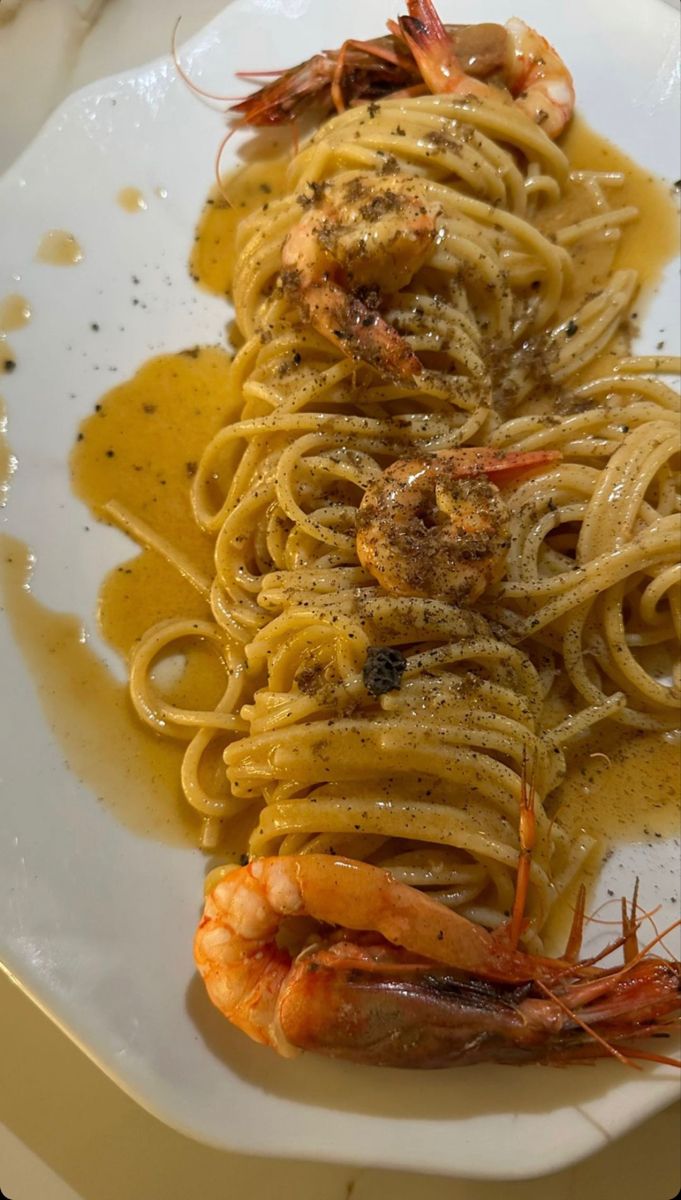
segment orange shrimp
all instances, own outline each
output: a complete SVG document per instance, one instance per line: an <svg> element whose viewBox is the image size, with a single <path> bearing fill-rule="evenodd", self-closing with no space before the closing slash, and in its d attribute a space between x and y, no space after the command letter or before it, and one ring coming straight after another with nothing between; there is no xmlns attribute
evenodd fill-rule
<svg viewBox="0 0 681 1200"><path fill-rule="evenodd" d="M679 1011L681 964L638 951L624 966L609 969L528 954L514 947L504 931L491 934L417 890L395 881L387 870L344 858L312 854L259 859L226 875L209 893L194 944L195 959L212 1001L229 1020L253 1039L291 1057L302 1049L375 1065L425 1068L489 1061L501 1063L539 1062L556 1064L608 1055L671 1061L637 1048L618 1049L619 1043L665 1033ZM320 932L297 956L278 946L277 937L289 919L303 916L320 922Z"/></svg>
<svg viewBox="0 0 681 1200"><path fill-rule="evenodd" d="M443 450L414 460L397 460L366 490L358 512L356 545L359 560L388 593L446 599L461 605L472 605L491 586L500 581L504 571L510 535L508 506L500 490L504 484L558 462L562 456L556 451L512 452L500 453L485 447L467 447Z"/></svg>
<svg viewBox="0 0 681 1200"><path fill-rule="evenodd" d="M363 101L378 101L389 96L416 94L428 91L416 62L398 28L395 33L370 40L347 39L339 50L324 51L285 71L242 71L237 74L241 79L275 76L273 80L230 108L229 112L240 115L246 125L261 126L285 123L298 118L313 105L322 113L334 109L341 113L347 106ZM506 32L502 26L489 23L476 25L447 25L446 30L462 67L473 77L485 78L502 68L507 50Z"/></svg>
<svg viewBox="0 0 681 1200"><path fill-rule="evenodd" d="M534 121L542 126L549 137L556 138L571 118L575 100L574 86L570 73L560 57L545 38L517 18L511 18L506 25L507 40L503 79L516 105ZM483 98L500 94L499 90L466 72L431 0L408 0L409 16L399 18L399 27L431 92L453 94Z"/></svg>
<svg viewBox="0 0 681 1200"><path fill-rule="evenodd" d="M290 122L314 104L323 112L342 111L349 104L431 92L484 97L506 95L552 138L557 137L572 116L575 98L573 81L566 65L544 37L517 18L510 18L505 27L493 24L462 26L443 25L431 0L408 0L409 15L387 23L391 36L364 41L348 39L338 51L324 51L293 68L280 72L239 72L240 78L271 74L277 78L228 109L246 124L257 126Z"/></svg>
<svg viewBox="0 0 681 1200"><path fill-rule="evenodd" d="M393 377L409 379L420 372L423 366L404 338L382 318L378 310L382 296L398 290L409 282L431 253L437 232L438 208L424 198L418 180L400 175L384 179L368 174L354 173L328 183L287 236L282 249L282 282L286 291L298 299L312 324L347 356L360 360Z"/></svg>

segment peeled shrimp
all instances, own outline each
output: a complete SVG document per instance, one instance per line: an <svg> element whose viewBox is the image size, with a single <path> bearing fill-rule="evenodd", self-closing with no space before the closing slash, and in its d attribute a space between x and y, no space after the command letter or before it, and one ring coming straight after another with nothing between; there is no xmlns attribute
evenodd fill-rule
<svg viewBox="0 0 681 1200"><path fill-rule="evenodd" d="M282 284L300 302L312 324L347 356L361 360L390 375L409 379L421 371L422 365L405 340L378 313L381 297L407 285L431 253L437 234L438 208L423 199L417 181L400 175L383 180L373 175L354 174L351 178L323 185L317 203L313 202L287 236L282 251Z"/></svg>
<svg viewBox="0 0 681 1200"><path fill-rule="evenodd" d="M290 1058L302 1049L376 1065L434 1067L483 1061L560 1063L612 1053L624 1057L609 1043L661 1034L679 1011L680 964L638 953L631 921L625 930L629 951L627 964L610 970L523 953L503 931L492 934L372 865L343 858L312 854L260 859L230 872L209 893L195 939L195 959L211 999L226 1018L253 1039ZM325 926L297 955L279 947L276 940L288 918L311 917ZM627 1047L628 1057L661 1057Z"/></svg>
<svg viewBox="0 0 681 1200"><path fill-rule="evenodd" d="M508 507L500 488L515 478L550 465L560 459L560 453L553 451L499 453L488 448L467 447L440 451L420 459L395 461L365 493L358 512L356 545L359 559L386 591L393 594L442 598L461 605L470 605L503 577L510 535Z"/></svg>

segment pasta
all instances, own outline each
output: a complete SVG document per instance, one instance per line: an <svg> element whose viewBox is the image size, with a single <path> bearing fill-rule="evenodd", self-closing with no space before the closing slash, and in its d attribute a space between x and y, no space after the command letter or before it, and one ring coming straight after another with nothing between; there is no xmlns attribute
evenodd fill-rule
<svg viewBox="0 0 681 1200"><path fill-rule="evenodd" d="M137 645L131 667L131 692L139 715L157 728L188 741L182 777L187 800L203 815L203 847L216 847L223 823L246 811L253 814L252 855L334 853L376 863L490 929L511 913L518 856L518 812L529 778L536 798L537 831L527 904L528 944L537 947L553 905L581 870L593 843L568 836L547 806L576 738L604 718L638 730L669 729L677 722L681 678L675 651L681 632L678 487L679 402L663 377L679 368L673 359L628 357L628 323L639 282L633 269L612 269L615 251L637 209L617 203L618 176L593 170L573 171L562 149L513 106L488 98L427 95L352 108L324 124L288 165L283 193L241 220L236 231L233 296L240 343L230 374L230 420L207 445L192 485L195 519L215 540L215 574L211 580L182 559L176 565L212 605L212 621L166 620ZM363 495L393 461L469 445L516 451L559 450L563 459L511 487L510 545L504 579L470 608L427 596L389 594L359 562L356 543L357 511ZM349 355L307 321L282 265L282 244L307 211L334 195L373 187L380 198L401 186L440 215L432 253L381 311L425 368L412 379L392 377ZM225 694L212 712L178 708L165 701L155 682L155 667L189 639L210 643L225 667ZM405 657L398 687L376 694L367 683L367 662L386 646ZM175 562L174 551L116 505L108 515ZM208 786L206 763L223 760L229 788Z"/></svg>

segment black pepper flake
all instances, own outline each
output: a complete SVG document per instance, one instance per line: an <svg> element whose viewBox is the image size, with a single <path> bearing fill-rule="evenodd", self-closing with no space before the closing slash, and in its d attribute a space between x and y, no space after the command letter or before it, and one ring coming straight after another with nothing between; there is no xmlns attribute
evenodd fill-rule
<svg viewBox="0 0 681 1200"><path fill-rule="evenodd" d="M397 649L387 646L377 646L369 648L363 670L363 677L365 688L370 695L377 696L400 688L402 675L407 665L405 656Z"/></svg>
<svg viewBox="0 0 681 1200"><path fill-rule="evenodd" d="M9 359L4 361L3 369L5 373L12 373L16 368L16 361Z"/></svg>
<svg viewBox="0 0 681 1200"><path fill-rule="evenodd" d="M579 327L576 321L571 318L567 325L566 330L566 337L570 338L574 336L578 331Z"/></svg>
<svg viewBox="0 0 681 1200"><path fill-rule="evenodd" d="M239 857L239 862L241 867L247 866L249 862L249 857L247 853L242 853Z"/></svg>
<svg viewBox="0 0 681 1200"><path fill-rule="evenodd" d="M91 322L90 324L90 328L93 332L97 332L101 329L100 328L99 324L95 322Z"/></svg>
<svg viewBox="0 0 681 1200"><path fill-rule="evenodd" d="M106 453L106 457L111 458L115 457L115 452L113 449L109 449L104 453Z"/></svg>

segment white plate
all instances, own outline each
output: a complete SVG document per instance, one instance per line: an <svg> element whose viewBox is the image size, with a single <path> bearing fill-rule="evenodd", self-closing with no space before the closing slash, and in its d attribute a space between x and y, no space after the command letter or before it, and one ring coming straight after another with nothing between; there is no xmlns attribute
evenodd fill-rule
<svg viewBox="0 0 681 1200"><path fill-rule="evenodd" d="M131 1095L166 1122L205 1142L232 1149L506 1179L551 1172L589 1153L672 1100L678 1081L664 1067L631 1073L613 1063L562 1070L481 1067L419 1075L359 1068L306 1056L291 1064L248 1042L210 1008L192 973L191 943L205 865L200 854L137 837L118 822L68 770L7 625L0 624L4 713L0 726L0 768L4 790L0 861L0 952L7 969L48 1013ZM0 386L9 408L9 442L19 461L2 524L35 551L34 595L55 609L78 612L99 649L93 616L102 573L131 551L119 533L102 527L85 534L88 516L69 491L67 460L77 423L107 387L131 374L150 354L220 339L227 315L222 303L195 290L187 276L186 259L194 225L212 180L213 155L224 122L188 92L166 59L83 90L66 103L0 185L0 295L17 290L31 299L35 318L11 338L21 365ZM677 16L659 0L571 0L570 6L524 0L520 14L552 39L574 71L580 108L593 125L650 168L675 180L679 175ZM375 36L398 7L396 0L332 4L318 0L237 0L183 51L184 62L202 86L232 92L235 68L289 65L348 36ZM611 859L607 870L619 891L638 872L647 904L668 903L678 868L675 846L661 843L653 852L640 843ZM679 335L679 297L672 269L646 315L640 349L652 350L664 326L668 345ZM68 228L84 246L85 259L76 269L60 270L34 261L37 242L47 228ZM441 0L445 19L505 21L511 0ZM120 188L138 186L149 200L149 211L131 218L114 201ZM133 273L140 278L136 306L131 305Z"/></svg>

